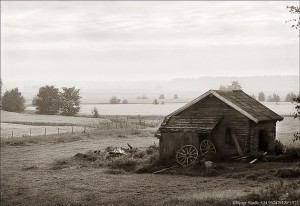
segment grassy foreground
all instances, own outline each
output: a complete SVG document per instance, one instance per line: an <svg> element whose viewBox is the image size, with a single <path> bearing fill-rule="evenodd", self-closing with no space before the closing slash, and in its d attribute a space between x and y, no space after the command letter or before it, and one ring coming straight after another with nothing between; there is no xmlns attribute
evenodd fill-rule
<svg viewBox="0 0 300 206"><path fill-rule="evenodd" d="M54 135L47 140L40 137L30 141L25 138L22 144L15 144L13 140L9 140L1 148L1 205L142 205L231 205L234 201L257 200L273 200L277 199L292 200L299 199L299 189L300 183L297 177L278 175L278 171L284 168L288 168L298 170L300 166L300 162L259 162L253 165L238 162L228 163L221 163L215 168L217 172L207 173L201 168L194 168L193 173L187 169L183 169L163 174L152 174L153 169L160 169L153 167L146 167L155 161L154 152L149 151L149 145L158 144L157 139L153 137L154 130L115 130L113 131L100 131L93 133L68 135L58 137ZM97 154L105 151L106 147L113 146L127 148L127 142L138 150L127 158L123 157L107 161L101 161L102 156Z"/></svg>

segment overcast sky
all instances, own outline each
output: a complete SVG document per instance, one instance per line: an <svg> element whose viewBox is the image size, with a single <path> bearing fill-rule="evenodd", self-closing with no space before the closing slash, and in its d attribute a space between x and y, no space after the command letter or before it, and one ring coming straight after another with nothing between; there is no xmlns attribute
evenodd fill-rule
<svg viewBox="0 0 300 206"><path fill-rule="evenodd" d="M297 75L299 71L299 42L298 31L290 28L290 24L284 22L294 16L288 12L287 5L297 4L297 2L267 1L241 2L222 2L218 1L208 2L166 2L148 1L138 2L134 1L126 2L98 2L94 1L86 2L79 1L65 2L57 2L51 1L45 2L33 1L16 2L1 1L1 73L3 81L12 80L87 80L160 80L184 77L216 76Z"/></svg>

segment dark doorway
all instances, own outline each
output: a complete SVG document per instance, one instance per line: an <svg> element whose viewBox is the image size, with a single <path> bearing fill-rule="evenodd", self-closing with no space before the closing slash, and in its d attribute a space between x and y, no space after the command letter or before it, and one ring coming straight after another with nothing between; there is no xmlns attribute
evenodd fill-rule
<svg viewBox="0 0 300 206"><path fill-rule="evenodd" d="M266 132L265 130L260 130L259 133L258 144L259 148L257 148L261 151L265 151L263 152L267 151L267 145L268 147Z"/></svg>

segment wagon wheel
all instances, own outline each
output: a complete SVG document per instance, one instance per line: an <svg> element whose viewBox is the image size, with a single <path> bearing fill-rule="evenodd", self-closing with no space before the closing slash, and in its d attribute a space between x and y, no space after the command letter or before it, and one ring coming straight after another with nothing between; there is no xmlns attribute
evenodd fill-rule
<svg viewBox="0 0 300 206"><path fill-rule="evenodd" d="M178 163L179 164L184 167L187 167L193 164L196 160L198 156L198 151L195 146L190 145L186 145L179 149L176 155L176 159Z"/></svg>
<svg viewBox="0 0 300 206"><path fill-rule="evenodd" d="M212 156L216 155L216 149L212 142L209 140L205 140L201 142L200 147L200 151L201 155L205 158L214 157Z"/></svg>

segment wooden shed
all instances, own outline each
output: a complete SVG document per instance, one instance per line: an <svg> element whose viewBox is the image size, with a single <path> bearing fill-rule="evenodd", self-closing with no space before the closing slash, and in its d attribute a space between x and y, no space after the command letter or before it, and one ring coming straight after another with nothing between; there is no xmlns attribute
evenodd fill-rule
<svg viewBox="0 0 300 206"><path fill-rule="evenodd" d="M275 146L276 126L276 122L284 119L268 108L245 93L241 90L226 91L210 90L197 98L165 117L155 136L159 138L160 152L160 160L167 160L174 159L179 149L186 145L192 145L200 152L200 147L204 140L209 140L215 148L217 155L227 156L240 155L255 151L274 151Z"/></svg>

